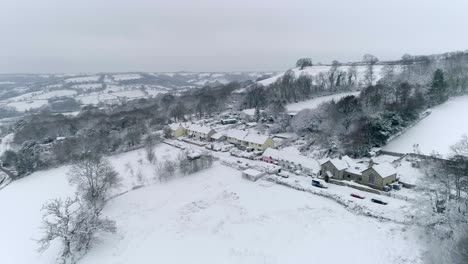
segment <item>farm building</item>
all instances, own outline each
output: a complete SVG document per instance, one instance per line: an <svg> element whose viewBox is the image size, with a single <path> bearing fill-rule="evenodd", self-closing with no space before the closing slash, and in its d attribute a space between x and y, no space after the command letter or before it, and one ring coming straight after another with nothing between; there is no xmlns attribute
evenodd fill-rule
<svg viewBox="0 0 468 264"><path fill-rule="evenodd" d="M190 137L194 137L199 139L208 140L209 140L212 135L216 133L212 128L206 126L202 126L197 124L191 124L187 129L187 135Z"/></svg>
<svg viewBox="0 0 468 264"><path fill-rule="evenodd" d="M266 173L262 172L252 169L247 169L242 172L242 177L245 179L252 180L250 181L255 181L264 176L265 174Z"/></svg>
<svg viewBox="0 0 468 264"><path fill-rule="evenodd" d="M308 158L304 156L295 154L288 153L278 150L270 148L267 148L262 155L262 160L269 163L274 163L280 166L284 169L293 172L299 170L309 175L314 175L318 173L320 169L320 164L314 159Z"/></svg>

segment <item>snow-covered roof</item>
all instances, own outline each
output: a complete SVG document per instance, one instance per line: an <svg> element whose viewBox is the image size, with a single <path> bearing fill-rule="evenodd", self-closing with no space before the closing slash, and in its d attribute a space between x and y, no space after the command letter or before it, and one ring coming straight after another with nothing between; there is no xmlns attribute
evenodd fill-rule
<svg viewBox="0 0 468 264"><path fill-rule="evenodd" d="M252 176L256 177L265 174L262 172L258 171L254 169L249 169L251 168L244 170L242 173Z"/></svg>
<svg viewBox="0 0 468 264"><path fill-rule="evenodd" d="M183 127L182 124L178 123L172 123L168 125L171 130L176 130L180 127Z"/></svg>
<svg viewBox="0 0 468 264"><path fill-rule="evenodd" d="M385 178L393 175L397 173L395 169L391 164L387 163L381 163L383 164L374 165L370 168L372 168L383 178Z"/></svg>
<svg viewBox="0 0 468 264"><path fill-rule="evenodd" d="M227 131L226 134L227 137L234 138L238 140L243 140L246 136L248 133L248 131L245 131L236 129L232 129Z"/></svg>
<svg viewBox="0 0 468 264"><path fill-rule="evenodd" d="M187 130L196 132L204 134L207 134L211 132L212 130L212 128L206 126L202 126L197 124L191 124L187 129Z"/></svg>
<svg viewBox="0 0 468 264"><path fill-rule="evenodd" d="M334 158L335 159L330 159L326 160L320 165L322 165L328 162L328 161L332 163L338 170L343 170L348 168L349 166L349 165L346 161L342 159Z"/></svg>
<svg viewBox="0 0 468 264"><path fill-rule="evenodd" d="M215 133L210 137L213 139L217 140L223 137L224 136L226 136L221 132L217 132Z"/></svg>
<svg viewBox="0 0 468 264"><path fill-rule="evenodd" d="M282 160L296 164L309 169L316 173L320 170L320 165L318 161L314 159L309 158L305 156L291 153L287 153L283 151L270 148L267 148L262 155L264 157L270 157L275 160Z"/></svg>
<svg viewBox="0 0 468 264"><path fill-rule="evenodd" d="M269 137L265 135L249 133L249 134L246 135L243 140L244 141L248 142L262 145L266 142Z"/></svg>

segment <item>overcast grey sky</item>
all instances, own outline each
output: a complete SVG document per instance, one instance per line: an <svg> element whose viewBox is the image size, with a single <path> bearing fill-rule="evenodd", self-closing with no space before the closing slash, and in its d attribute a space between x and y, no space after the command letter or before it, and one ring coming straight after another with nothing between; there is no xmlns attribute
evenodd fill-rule
<svg viewBox="0 0 468 264"><path fill-rule="evenodd" d="M364 53L371 53L382 59L399 58L403 53L424 54L468 49L468 0L299 0L280 1L270 0L93 0L0 0L0 73L23 72L85 72L108 71L180 71L282 70L292 66L298 57L311 57L314 62L326 62L336 59L343 61L359 60Z"/></svg>

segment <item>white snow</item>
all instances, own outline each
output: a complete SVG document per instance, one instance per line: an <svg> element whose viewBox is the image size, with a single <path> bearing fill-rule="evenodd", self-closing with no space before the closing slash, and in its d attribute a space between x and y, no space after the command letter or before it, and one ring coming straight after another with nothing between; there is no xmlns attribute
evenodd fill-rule
<svg viewBox="0 0 468 264"><path fill-rule="evenodd" d="M143 77L139 74L115 74L117 75L113 75L114 80L116 81L120 81L133 80L142 78Z"/></svg>
<svg viewBox="0 0 468 264"><path fill-rule="evenodd" d="M383 149L389 151L404 153L408 153L413 152L413 145L418 144L421 152L425 154L430 154L434 151L446 157L451 154L450 146L458 142L464 134L468 134L468 96L459 96L451 99L447 102L432 109L432 113L427 117L422 120L403 134L389 142Z"/></svg>
<svg viewBox="0 0 468 264"><path fill-rule="evenodd" d="M336 101L347 96L354 95L352 96L357 96L361 93L359 92L348 92L344 93L340 93L331 95L317 97L309 100L303 101L296 103L288 104L286 107L288 111L294 112L298 112L304 109L312 109L317 108L320 104L331 101L332 100L336 100Z"/></svg>
<svg viewBox="0 0 468 264"><path fill-rule="evenodd" d="M53 91L38 95L33 98L36 99L40 99L45 100L56 97L60 97L71 96L76 94L78 93L74 90L56 90L58 91Z"/></svg>

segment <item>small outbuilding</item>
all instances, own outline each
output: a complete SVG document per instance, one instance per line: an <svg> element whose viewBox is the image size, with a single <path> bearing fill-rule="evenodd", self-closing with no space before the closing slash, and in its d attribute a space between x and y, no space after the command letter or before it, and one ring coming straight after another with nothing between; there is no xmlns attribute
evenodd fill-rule
<svg viewBox="0 0 468 264"><path fill-rule="evenodd" d="M256 181L265 175L265 173L263 172L258 171L254 169L249 169L251 168L245 170L242 172L242 176L245 180L246 179L253 181Z"/></svg>

